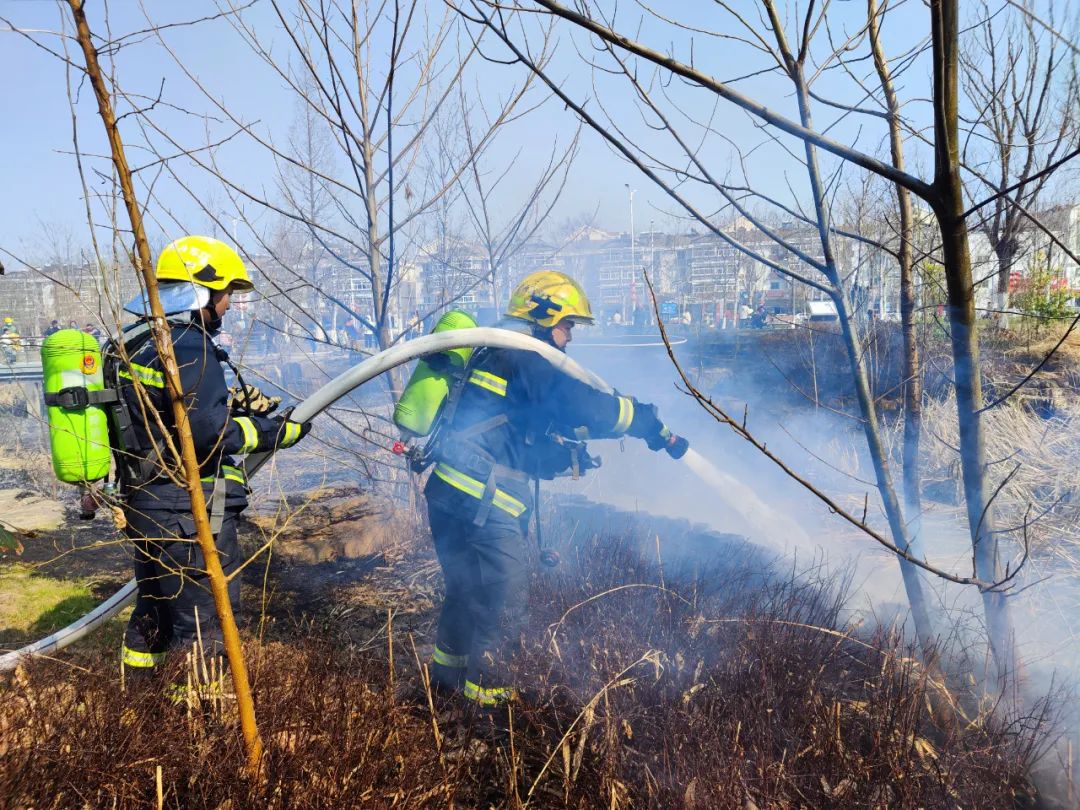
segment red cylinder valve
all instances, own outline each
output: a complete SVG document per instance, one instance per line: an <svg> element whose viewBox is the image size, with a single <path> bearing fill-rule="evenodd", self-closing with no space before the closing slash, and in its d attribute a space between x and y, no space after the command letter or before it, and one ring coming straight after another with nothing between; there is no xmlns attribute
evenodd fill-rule
<svg viewBox="0 0 1080 810"><path fill-rule="evenodd" d="M405 454L407 448L404 442L399 440L394 442L391 448L392 453L396 455L401 455Z"/></svg>

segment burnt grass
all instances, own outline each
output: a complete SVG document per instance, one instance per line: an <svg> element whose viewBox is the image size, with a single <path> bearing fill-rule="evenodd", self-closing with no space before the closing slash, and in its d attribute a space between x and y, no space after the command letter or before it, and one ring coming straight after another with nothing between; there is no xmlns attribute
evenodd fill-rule
<svg viewBox="0 0 1080 810"><path fill-rule="evenodd" d="M231 709L175 707L164 695L164 681L121 686L112 650L80 657L80 667L54 659L21 666L0 691L0 806L21 808L158 807L156 772L161 771L162 807L178 808L468 807L929 808L1037 806L1027 775L1049 734L1040 718L985 711L972 723L932 710L943 701L898 634L887 629L859 629L846 625L842 585L814 570L783 574L736 538L695 534L673 548L651 531L590 531L577 522L550 532L561 539L562 566L534 569L527 624L514 663L524 699L501 717L510 733L491 735L489 720L451 702L429 701L419 670L432 619L397 623L375 643L351 643L349 633L303 632L258 643L249 630L248 652L266 758L261 779L241 777L244 756ZM430 555L420 551L394 565L404 581L411 570L430 569Z"/></svg>

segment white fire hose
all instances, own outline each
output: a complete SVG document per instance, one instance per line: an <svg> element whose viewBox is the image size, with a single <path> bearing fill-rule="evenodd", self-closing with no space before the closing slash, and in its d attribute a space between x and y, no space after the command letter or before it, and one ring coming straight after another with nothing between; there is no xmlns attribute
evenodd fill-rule
<svg viewBox="0 0 1080 810"><path fill-rule="evenodd" d="M459 348L474 348L483 347L530 350L541 355L560 371L596 389L606 392L613 391L603 380L557 349L530 336L499 328L478 327L467 329L446 331L417 338L371 356L327 383L295 407L289 418L294 421L307 422L365 383L391 369L425 356ZM135 598L137 587L133 578L115 594L92 611L71 624L38 641L0 656L0 671L12 670L23 657L47 655L64 648L90 633L117 614ZM249 479L270 457L271 451L249 455L244 465Z"/></svg>

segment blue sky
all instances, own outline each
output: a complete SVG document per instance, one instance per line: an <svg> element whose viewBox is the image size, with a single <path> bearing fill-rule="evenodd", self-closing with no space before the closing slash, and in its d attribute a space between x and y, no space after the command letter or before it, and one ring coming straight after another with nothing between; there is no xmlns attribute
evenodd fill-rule
<svg viewBox="0 0 1080 810"><path fill-rule="evenodd" d="M71 113L65 91L65 65L13 32L0 32L0 69L6 77L0 175L6 192L0 199L0 246L29 257L40 257L54 234L70 230L78 244L88 243L83 200L73 158ZM280 78L271 74L222 20L166 30L164 38L201 82L233 112L279 143L286 138L297 107ZM675 206L591 132L584 132L581 153L555 220L597 210L597 225L616 230L629 229L626 183L637 189L635 209L638 230L646 230L651 219L664 228L678 227L668 214ZM164 80L164 100L182 109L216 115L212 105L181 72L151 35L124 46L117 59L118 81L128 92L154 98ZM564 33L550 71L580 99L598 92L608 113L627 124L629 137L641 144L660 144L658 137L643 124L624 83L600 76L595 85ZM493 151L495 161L516 159L510 179L525 178L530 164L548 152L553 138L567 139L577 122L561 105L550 103L509 130ZM273 196L274 168L266 153L238 140L221 148L219 157L232 179ZM694 36L694 63L719 78L733 78L760 64L747 48L710 37ZM798 169L775 145L765 144L749 159L755 185L783 197L802 182ZM151 213L164 231L209 229L207 219L166 174L154 186L171 212L151 204ZM197 116L160 106L151 115L174 138L188 146L199 146L226 129ZM0 2L2 12L15 26L54 32L61 26L58 6L48 1ZM91 92L72 74L77 91L80 146L85 153L101 155L107 151ZM746 146L765 140L744 115L729 105L721 105L713 122L719 132ZM496 96L523 75L520 68L489 64L478 66L470 85L480 94ZM285 35L267 3L261 2L244 13L268 47L285 54ZM745 88L776 109L794 116L794 104L786 86L772 78L746 81ZM213 3L148 3L156 23L193 19L216 11ZM226 195L211 188L204 173L179 160L173 166L181 178L228 215L234 210ZM135 2L112 3L113 36L146 28L148 23ZM700 13L701 3L686 0L665 4L665 12L691 19L702 27L727 27L720 12ZM927 26L922 3L907 2L896 21L897 43ZM711 97L672 84L668 89L675 105L697 116L709 113ZM661 48L671 42L688 59L688 33L677 43L670 30L654 22L641 29L642 38ZM712 170L722 175L734 166L723 140L713 136L704 149ZM147 162L136 117L122 122L133 166ZM881 143L865 120L866 130L844 122L835 133L875 150ZM858 3L838 3L829 18L836 31L856 21L864 6ZM905 81L909 95L925 95L925 70L916 67ZM851 100L849 83L826 75L819 87ZM104 33L100 4L89 3L90 20L98 34ZM263 226L270 226L271 215L250 205L245 209ZM34 35L51 48L60 49L59 38L43 33ZM91 190L108 188L100 177L90 173ZM102 160L88 157L87 163L108 171ZM712 209L716 200L698 197L703 208ZM626 19L636 19L640 12L631 10ZM822 111L819 125L832 115ZM442 4L431 2L433 15ZM588 109L597 110L595 97Z"/></svg>

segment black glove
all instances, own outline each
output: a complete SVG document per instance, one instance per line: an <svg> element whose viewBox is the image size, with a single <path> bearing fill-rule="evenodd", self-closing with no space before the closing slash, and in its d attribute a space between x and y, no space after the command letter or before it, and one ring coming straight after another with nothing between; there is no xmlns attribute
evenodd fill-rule
<svg viewBox="0 0 1080 810"><path fill-rule="evenodd" d="M686 439L673 434L660 419L658 409L655 405L634 400L634 416L630 427L629 434L643 439L650 450L657 451L665 450L675 459L681 458L689 448L689 444Z"/></svg>
<svg viewBox="0 0 1080 810"><path fill-rule="evenodd" d="M671 432L662 422L660 430L645 439L647 446L654 451L665 450L673 459L680 459L685 455L689 448L688 440Z"/></svg>
<svg viewBox="0 0 1080 810"><path fill-rule="evenodd" d="M278 426L276 445L280 448L292 447L311 431L312 426L311 422L296 422L289 419L292 409L290 408L287 412L272 419Z"/></svg>
<svg viewBox="0 0 1080 810"><path fill-rule="evenodd" d="M664 448L673 459L681 459L689 449L689 443L687 439L683 437L672 434L667 444Z"/></svg>

